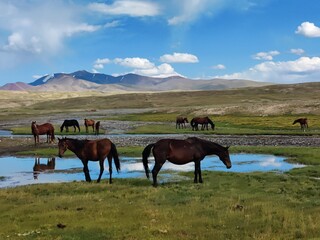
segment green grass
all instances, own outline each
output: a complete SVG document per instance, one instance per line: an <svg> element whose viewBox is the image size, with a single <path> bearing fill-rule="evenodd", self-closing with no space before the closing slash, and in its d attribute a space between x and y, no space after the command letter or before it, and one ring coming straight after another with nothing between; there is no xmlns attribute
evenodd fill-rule
<svg viewBox="0 0 320 240"><path fill-rule="evenodd" d="M111 186L104 180L100 184L81 182L54 184L44 184L4 189L0 189L0 238L5 239L308 239L320 237L320 230L317 224L320 220L319 181L301 176L297 177L284 174L266 173L239 174L235 173L205 172L203 174L204 184L192 184L192 173L185 174L190 180L162 184L157 188L153 188L147 179L115 179ZM57 227L58 223L65 225L64 230Z"/></svg>

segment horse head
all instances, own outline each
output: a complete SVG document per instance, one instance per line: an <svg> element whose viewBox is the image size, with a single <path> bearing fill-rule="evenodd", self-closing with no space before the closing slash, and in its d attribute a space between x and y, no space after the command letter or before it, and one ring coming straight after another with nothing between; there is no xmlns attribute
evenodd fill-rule
<svg viewBox="0 0 320 240"><path fill-rule="evenodd" d="M63 155L64 154L68 147L67 140L66 138L61 138L63 139L58 138L58 146L59 150L58 155L61 159Z"/></svg>
<svg viewBox="0 0 320 240"><path fill-rule="evenodd" d="M220 160L224 163L227 168L229 169L233 166L232 165L230 158L229 152L228 150L230 146L226 146L228 147L222 147L222 149L218 155Z"/></svg>

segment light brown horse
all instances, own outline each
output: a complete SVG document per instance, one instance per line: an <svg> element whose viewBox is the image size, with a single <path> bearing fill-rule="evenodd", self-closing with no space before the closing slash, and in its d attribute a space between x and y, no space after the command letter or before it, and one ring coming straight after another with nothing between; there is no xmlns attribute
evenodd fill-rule
<svg viewBox="0 0 320 240"><path fill-rule="evenodd" d="M47 135L47 143L49 143L54 142L55 138L54 133L54 129L53 125L49 123L45 123L41 125L37 125L35 120L31 123L31 127L32 133L34 137L34 142L36 146L36 143L39 143L39 135Z"/></svg>
<svg viewBox="0 0 320 240"><path fill-rule="evenodd" d="M47 163L48 164L41 164L40 162L40 158L38 157L35 158L35 163L33 169L34 179L38 179L38 175L42 172L50 170L54 170L55 168L55 158L48 158Z"/></svg>
<svg viewBox="0 0 320 240"><path fill-rule="evenodd" d="M306 118L301 118L294 120L293 125L297 123L299 123L301 128L301 130L306 131L304 130L308 129L308 119Z"/></svg>
<svg viewBox="0 0 320 240"><path fill-rule="evenodd" d="M104 162L106 157L108 158L109 168L109 183L112 184L112 159L113 157L117 171L121 170L120 169L120 163L116 146L107 138L103 139L93 140L81 140L69 138L65 138L61 139L58 138L59 142L58 144L59 150L58 156L61 157L67 149L75 153L78 158L82 161L84 167L83 169L85 176L86 181L90 182L91 180L88 167L88 161L99 161L100 169L100 173L97 181L99 183L104 170Z"/></svg>
<svg viewBox="0 0 320 240"><path fill-rule="evenodd" d="M188 119L186 117L178 116L176 119L176 129L179 128L180 130L180 126L182 128L186 128L185 122L186 123L188 123Z"/></svg>
<svg viewBox="0 0 320 240"><path fill-rule="evenodd" d="M155 160L155 164L152 170L153 182L153 186L157 186L157 176L161 168L166 161L167 160L174 164L182 165L191 162L195 163L194 179L194 183L198 183L198 175L199 177L199 182L202 183L201 168L200 163L205 157L205 156L214 154L219 156L220 160L225 164L227 168L231 168L232 164L231 163L229 154L228 149L230 147L224 147L216 143L206 140L201 139L194 137L190 137L185 140L169 139L164 139L160 140L155 143L150 144L146 146L142 153L142 158L145 171L147 178L149 178L148 158L152 150Z"/></svg>
<svg viewBox="0 0 320 240"><path fill-rule="evenodd" d="M90 132L88 131L88 127L91 126L94 133L95 131L94 127L95 129L95 121L91 119L84 119L84 124L86 129L86 133Z"/></svg>
<svg viewBox="0 0 320 240"><path fill-rule="evenodd" d="M97 121L95 124L95 134L98 135L99 135L100 125L100 121Z"/></svg>

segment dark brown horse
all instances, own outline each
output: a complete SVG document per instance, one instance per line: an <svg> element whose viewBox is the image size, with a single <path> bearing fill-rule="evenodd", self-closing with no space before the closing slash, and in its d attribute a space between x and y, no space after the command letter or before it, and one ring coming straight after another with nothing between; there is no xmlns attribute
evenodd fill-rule
<svg viewBox="0 0 320 240"><path fill-rule="evenodd" d="M71 119L69 120L64 120L64 121L60 128L60 132L62 132L65 127L67 133L68 131L69 133L69 127L74 127L74 132L76 132L77 127L80 133L80 129L79 122L75 119Z"/></svg>
<svg viewBox="0 0 320 240"><path fill-rule="evenodd" d="M38 179L38 176L40 173L41 172L53 170L55 169L55 158L48 158L47 163L48 164L41 164L40 162L40 158L36 157L35 159L35 163L33 169L34 179Z"/></svg>
<svg viewBox="0 0 320 240"><path fill-rule="evenodd" d="M186 128L185 122L186 123L188 123L188 119L186 117L178 116L176 119L176 129L179 128L180 130L180 126L182 128Z"/></svg>
<svg viewBox="0 0 320 240"><path fill-rule="evenodd" d="M39 143L39 135L47 135L47 143L52 142L54 142L55 137L54 134L54 128L52 124L48 123L42 124L43 125L38 125L37 126L36 121L33 121L31 125L31 127L32 133L34 137L34 142L36 146L36 143Z"/></svg>
<svg viewBox="0 0 320 240"><path fill-rule="evenodd" d="M95 124L95 134L98 135L99 135L100 125L100 121L97 121Z"/></svg>
<svg viewBox="0 0 320 240"><path fill-rule="evenodd" d="M191 120L190 124L192 128L192 130L196 130L197 131L199 130L198 125L200 124L202 125L201 130L207 129L208 131L208 124L210 124L213 131L215 129L215 125L211 119L207 116L205 117L196 117Z"/></svg>
<svg viewBox="0 0 320 240"><path fill-rule="evenodd" d="M219 156L220 160L225 164L227 168L231 168L231 163L228 150L229 147L224 147L216 143L194 137L190 137L185 140L167 139L162 139L155 143L150 144L146 146L142 153L142 158L145 171L147 178L149 178L148 158L150 154L152 148L153 155L155 159L155 164L152 170L153 184L155 186L157 186L157 175L163 165L167 160L174 164L182 165L191 162L195 162L194 181L196 184L198 181L198 175L199 177L199 182L202 183L201 169L200 162L208 155L214 154Z"/></svg>
<svg viewBox="0 0 320 240"><path fill-rule="evenodd" d="M308 122L307 118L301 118L294 120L293 125L297 123L298 123L300 124L301 130L306 131L304 130L308 129Z"/></svg>
<svg viewBox="0 0 320 240"><path fill-rule="evenodd" d="M59 139L58 148L59 146L59 152L58 154L60 158L67 149L75 153L78 158L82 161L84 167L83 169L85 176L86 181L90 182L91 180L88 167L88 161L99 161L100 169L100 173L97 181L99 183L104 170L104 161L106 157L108 158L109 168L109 183L112 184L112 159L113 157L117 171L121 170L120 169L120 163L116 146L107 138L103 139L95 140L80 140L69 138L58 139Z"/></svg>
<svg viewBox="0 0 320 240"><path fill-rule="evenodd" d="M91 126L94 133L95 131L94 127L95 129L95 121L91 119L84 119L84 124L86 129L86 133L90 132L88 131L88 127Z"/></svg>

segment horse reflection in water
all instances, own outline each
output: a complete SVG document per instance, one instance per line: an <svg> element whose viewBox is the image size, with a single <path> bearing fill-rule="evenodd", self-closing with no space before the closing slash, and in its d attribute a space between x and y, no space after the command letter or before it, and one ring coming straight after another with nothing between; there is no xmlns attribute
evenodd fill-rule
<svg viewBox="0 0 320 240"><path fill-rule="evenodd" d="M48 158L47 163L45 164L41 164L40 162L40 158L38 157L35 158L35 163L33 169L33 173L34 179L38 179L38 177L41 171L42 172L51 171L55 169L55 158Z"/></svg>
<svg viewBox="0 0 320 240"><path fill-rule="evenodd" d="M142 153L142 158L145 171L147 178L149 178L148 158L152 150L155 161L155 164L152 170L153 186L157 186L157 176L161 168L166 161L167 160L173 164L182 165L191 162L195 163L194 179L194 183L198 183L198 176L199 178L199 182L202 183L201 169L200 162L208 155L217 155L219 158L225 165L228 169L232 166L228 150L229 147L224 147L216 143L198 138L194 137L190 137L185 140L171 139L162 139L155 143L150 144L146 146Z"/></svg>

